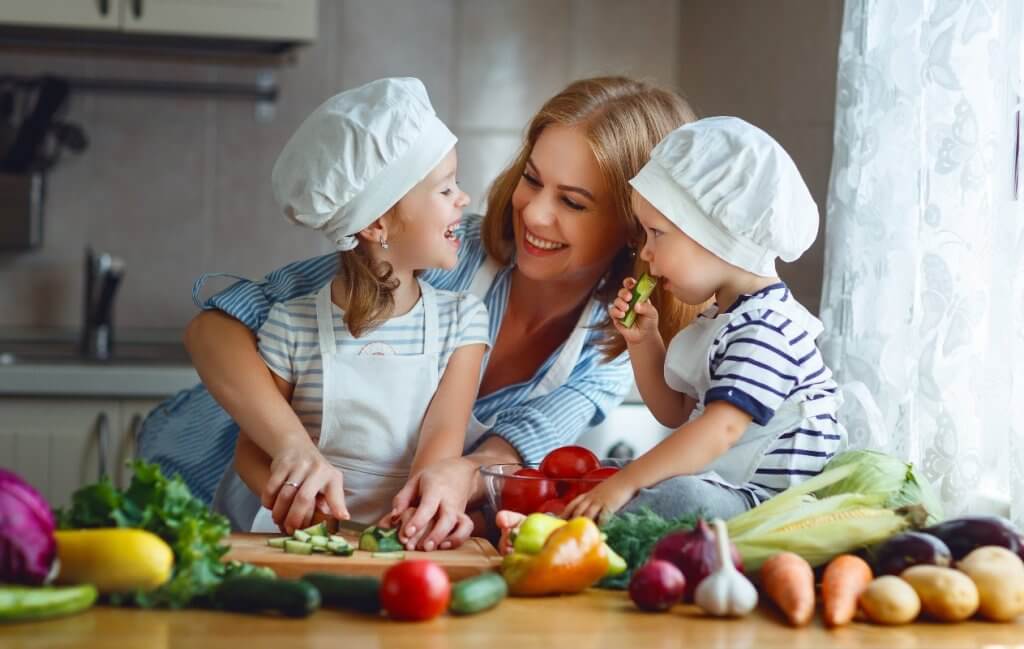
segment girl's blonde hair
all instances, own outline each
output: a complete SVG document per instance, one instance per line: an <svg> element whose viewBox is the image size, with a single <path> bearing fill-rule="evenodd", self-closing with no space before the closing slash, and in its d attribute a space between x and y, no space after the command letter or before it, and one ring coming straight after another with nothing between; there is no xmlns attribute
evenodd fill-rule
<svg viewBox="0 0 1024 649"><path fill-rule="evenodd" d="M366 242L360 241L359 245L352 250L340 252L340 273L344 279L344 321L349 332L356 338L369 331L388 319L394 308L394 298L393 294L399 283L393 276L391 264L375 261L366 249Z"/></svg>
<svg viewBox="0 0 1024 649"><path fill-rule="evenodd" d="M644 234L630 204L631 188L628 182L648 160L651 151L662 138L676 128L696 119L696 114L684 98L669 90L644 82L622 77L597 77L574 82L545 103L529 125L520 151L512 163L497 177L488 194L486 213L481 228L481 237L487 254L503 264L509 264L514 247L512 198L539 135L550 125L574 126L582 129L590 145L611 194L618 216L626 225L629 236L596 289L595 297L604 304L612 303L626 276L638 277L648 266L634 253L643 244ZM659 311L659 330L666 341L697 316L702 307L684 304L668 293L660 283L650 299ZM607 360L615 358L625 350L625 342L616 332L609 317L600 325L606 336L599 344Z"/></svg>

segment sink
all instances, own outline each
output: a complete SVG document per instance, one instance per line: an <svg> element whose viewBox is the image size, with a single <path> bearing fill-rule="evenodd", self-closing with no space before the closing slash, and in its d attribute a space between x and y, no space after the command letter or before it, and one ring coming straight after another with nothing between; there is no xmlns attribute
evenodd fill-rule
<svg viewBox="0 0 1024 649"><path fill-rule="evenodd" d="M77 341L0 341L0 366L43 364L49 365L60 364L107 366L128 365L191 366L191 362L183 345L177 342L158 343L116 342L110 360L97 360L81 355Z"/></svg>

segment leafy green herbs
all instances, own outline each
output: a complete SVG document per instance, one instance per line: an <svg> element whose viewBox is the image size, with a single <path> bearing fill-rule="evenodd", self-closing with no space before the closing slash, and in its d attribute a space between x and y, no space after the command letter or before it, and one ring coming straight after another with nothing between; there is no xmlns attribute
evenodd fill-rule
<svg viewBox="0 0 1024 649"><path fill-rule="evenodd" d="M56 512L60 529L110 527L127 527L145 529L161 537L173 549L175 564L171 579L157 590L146 593L140 592L111 596L110 602L122 605L181 608L188 605L201 606L208 603L208 596L225 577L252 574L274 576L269 569L236 562L224 563L220 560L230 547L220 544L229 531L227 518L211 511L202 501L193 497L181 477L165 478L157 465L138 460L133 463L134 474L128 489L119 491L106 476L97 483L82 488L74 493L70 509Z"/></svg>
<svg viewBox="0 0 1024 649"><path fill-rule="evenodd" d="M668 520L646 508L637 513L629 512L617 515L602 527L602 531L607 535L606 543L627 562L628 570L620 575L602 580L597 586L610 589L627 589L633 571L647 560L653 547L662 537L673 531L693 529L699 514L686 515L675 519Z"/></svg>

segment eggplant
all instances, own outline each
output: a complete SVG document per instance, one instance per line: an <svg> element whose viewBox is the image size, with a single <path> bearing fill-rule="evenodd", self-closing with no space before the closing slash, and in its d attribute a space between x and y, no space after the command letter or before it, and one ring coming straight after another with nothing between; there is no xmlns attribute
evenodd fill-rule
<svg viewBox="0 0 1024 649"><path fill-rule="evenodd" d="M872 554L875 575L899 575L906 569L915 565L930 565L949 567L952 560L951 550L942 540L933 535L919 532L907 532L896 535L879 545Z"/></svg>
<svg viewBox="0 0 1024 649"><path fill-rule="evenodd" d="M1020 532L1006 519L996 516L967 516L948 520L921 531L939 538L948 546L955 560L959 560L978 547L985 546L997 546L1004 547L1017 554L1021 554L1021 545Z"/></svg>

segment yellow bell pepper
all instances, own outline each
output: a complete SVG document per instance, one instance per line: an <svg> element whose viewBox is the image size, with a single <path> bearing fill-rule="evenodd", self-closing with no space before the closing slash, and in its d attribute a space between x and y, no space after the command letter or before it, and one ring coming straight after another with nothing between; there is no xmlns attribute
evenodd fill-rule
<svg viewBox="0 0 1024 649"><path fill-rule="evenodd" d="M609 549L603 541L600 530L590 519L580 517L572 520L552 531L538 554L514 552L504 558L502 572L508 584L510 594L520 596L532 596L571 593L577 593L591 586L606 575L609 569Z"/></svg>
<svg viewBox="0 0 1024 649"><path fill-rule="evenodd" d="M158 536L145 530L128 528L99 528L91 529L56 531L57 553L60 565L56 583L63 584L93 583L104 594L140 590L147 591L155 589L167 581L171 576L174 560L172 549Z"/></svg>

